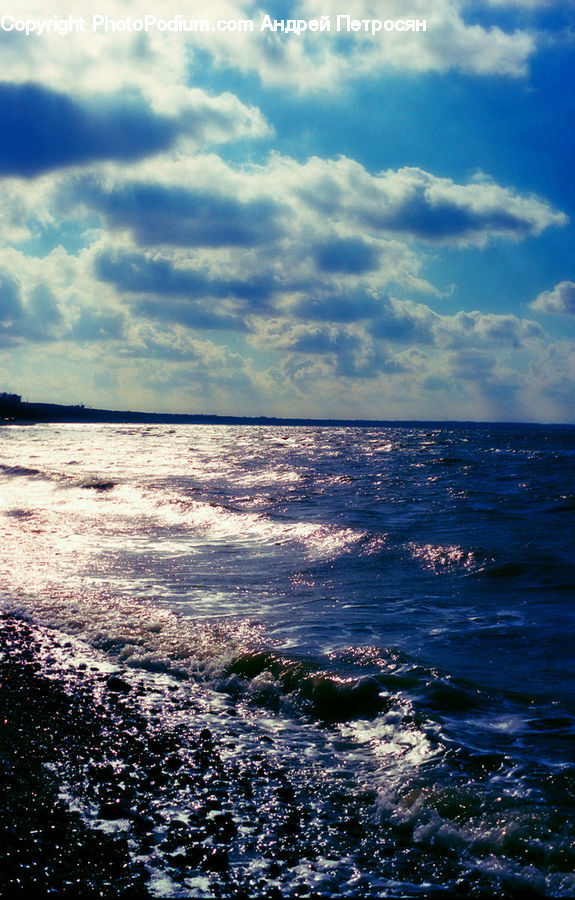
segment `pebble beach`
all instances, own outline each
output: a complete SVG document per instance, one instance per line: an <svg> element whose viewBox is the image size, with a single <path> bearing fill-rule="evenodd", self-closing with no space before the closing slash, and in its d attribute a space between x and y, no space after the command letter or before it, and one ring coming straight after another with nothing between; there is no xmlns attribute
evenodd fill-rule
<svg viewBox="0 0 575 900"><path fill-rule="evenodd" d="M235 759L233 743L223 746L203 723L168 730L153 709L171 702L176 720L180 714L190 719L190 700L175 682L146 679L146 674L116 670L73 639L6 614L0 620L0 708L3 724L0 734L0 775L3 785L0 821L3 862L0 871L0 896L32 892L60 896L114 897L151 896L267 897L298 896L320 897L321 880L313 890L297 875L301 866L312 865L322 843L311 807L282 770L265 761L265 752L250 759ZM342 805L333 823L341 834L342 849L360 851L365 834L358 815ZM323 890L331 890L327 879L323 878ZM182 795L188 798L182 810Z"/></svg>

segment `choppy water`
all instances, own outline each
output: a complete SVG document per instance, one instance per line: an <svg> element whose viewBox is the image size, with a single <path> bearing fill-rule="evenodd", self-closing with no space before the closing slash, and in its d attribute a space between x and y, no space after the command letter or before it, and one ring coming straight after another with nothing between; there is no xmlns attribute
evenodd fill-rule
<svg viewBox="0 0 575 900"><path fill-rule="evenodd" d="M236 746L249 757L264 745L316 800L318 822L335 814L321 798L339 790L370 825L372 850L360 860L343 848L333 821L305 874L308 885L329 872L334 893L416 894L445 889L511 894L528 890L559 897L575 894L575 606L575 429L514 427L340 428L317 427L51 425L2 428L0 434L1 548L0 588L5 607L76 637L128 667L177 678L193 692L212 728L225 734L232 709Z"/></svg>

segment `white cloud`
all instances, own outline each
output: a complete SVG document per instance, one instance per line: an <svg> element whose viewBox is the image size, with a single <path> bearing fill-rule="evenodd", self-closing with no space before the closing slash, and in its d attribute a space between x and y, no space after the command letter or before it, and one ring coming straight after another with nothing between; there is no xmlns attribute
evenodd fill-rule
<svg viewBox="0 0 575 900"><path fill-rule="evenodd" d="M502 187L485 177L461 185L416 168L391 169L374 175L353 159L342 157L331 161L314 157L303 164L274 153L264 166L231 167L216 156L195 156L175 160L147 161L139 165L95 168L89 176L60 182L61 211L67 215L97 213L109 229L130 232L135 242L147 246L184 246L188 230L190 247L210 246L209 231L213 245L222 248L240 243L247 248L278 241L285 268L294 263L292 252L305 259L309 272L319 267L328 275L331 267L318 261L318 248L327 243L348 260L337 272L339 278L357 274L350 262L361 241L368 264L362 268L367 276L393 264L399 270L406 262L405 240L460 246L484 246L490 239L520 239L569 222L566 215L541 198ZM228 219L250 233L225 236L223 210L228 209ZM203 210L201 223L196 219L199 202ZM250 269L249 255L242 264Z"/></svg>
<svg viewBox="0 0 575 900"><path fill-rule="evenodd" d="M561 281L553 290L542 292L531 304L531 308L539 312L554 314L575 315L575 283L570 281Z"/></svg>
<svg viewBox="0 0 575 900"><path fill-rule="evenodd" d="M535 42L532 34L517 30L509 34L497 27L487 28L465 22L466 3L459 0L412 0L407 4L402 0L389 0L384 9L374 0L354 0L346 6L346 11L355 19L419 20L427 23L427 32L386 32L374 40L358 33L357 41L358 57L360 45L363 51L363 61L356 59L361 71L380 71L387 67L418 71L444 71L456 69L479 75L521 75L525 73L528 59L535 49ZM338 12L342 12L339 0L330 0L326 3L315 0L304 0L302 7L308 15L318 14L320 6L325 13L330 12L334 28Z"/></svg>
<svg viewBox="0 0 575 900"><path fill-rule="evenodd" d="M549 344L531 363L529 369L529 386L532 406L537 409L543 408L544 412L538 416L543 420L570 422L575 421L575 342L565 340Z"/></svg>
<svg viewBox="0 0 575 900"><path fill-rule="evenodd" d="M536 196L520 195L483 177L464 185L454 183L451 179L437 177L418 168L404 168L397 171L388 170L372 177L355 162L341 159L331 165L315 160L309 165L319 170L317 176L318 190L309 189L309 201L320 207L326 194L335 198L332 202L333 212L343 207L357 221L376 231L406 235L426 241L474 245L482 245L492 237L519 238L529 234L537 234L550 225L564 225L568 221L566 216Z"/></svg>
<svg viewBox="0 0 575 900"><path fill-rule="evenodd" d="M465 347L506 346L517 349L544 338L545 333L538 323L509 314L482 313L478 311L462 312L452 316L438 317L434 323L434 330L439 341L446 347L455 348Z"/></svg>
<svg viewBox="0 0 575 900"><path fill-rule="evenodd" d="M0 79L17 82L36 81L44 86L77 94L128 89L135 89L148 98L156 111L172 113L184 99L189 70L209 53L218 67L256 74L264 84L309 92L340 90L351 80L376 75L388 69L399 71L445 71L453 69L477 75L524 76L529 60L538 45L532 32L517 30L508 33L497 27L485 27L466 22L464 0L414 0L406 7L404 0L389 0L384 9L374 0L349 0L344 10L352 19L427 20L427 32L384 32L373 35L360 32L336 32L338 14L342 13L341 4L335 0L302 0L287 7L281 17L307 20L327 15L331 18L331 31L298 34L260 30L267 11L257 3L216 0L203 8L184 9L177 0L163 0L160 11L152 9L146 0L132 0L129 4L116 0L79 7L70 0L28 0L24 16L33 19L83 15L87 25L85 33L30 35L0 32ZM209 19L214 28L217 21L253 21L253 33L209 31L189 34L159 30L91 32L92 15L105 13L112 21L141 20L152 13L166 21L179 15L187 19Z"/></svg>

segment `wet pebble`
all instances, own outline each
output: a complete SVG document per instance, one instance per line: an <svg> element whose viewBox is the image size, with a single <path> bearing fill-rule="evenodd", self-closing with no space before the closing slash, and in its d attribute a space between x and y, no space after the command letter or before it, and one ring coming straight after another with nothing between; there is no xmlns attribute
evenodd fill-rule
<svg viewBox="0 0 575 900"><path fill-rule="evenodd" d="M106 679L106 686L108 690L113 693L126 694L132 690L132 686L124 679L118 675L112 674Z"/></svg>
<svg viewBox="0 0 575 900"><path fill-rule="evenodd" d="M220 849L215 849L204 858L203 864L203 868L209 871L217 872L221 872L228 868L229 864L229 859L227 851Z"/></svg>

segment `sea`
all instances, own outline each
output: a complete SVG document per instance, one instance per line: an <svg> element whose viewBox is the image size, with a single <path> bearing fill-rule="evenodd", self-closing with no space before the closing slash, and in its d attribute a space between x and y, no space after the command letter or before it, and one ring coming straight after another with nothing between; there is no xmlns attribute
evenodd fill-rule
<svg viewBox="0 0 575 900"><path fill-rule="evenodd" d="M275 797L264 793L252 811L230 798L228 811L238 835L228 854L239 883L273 886L277 895L416 897L447 894L575 896L575 428L558 426L425 424L370 426L77 424L6 425L0 431L1 546L0 589L2 609L61 636L114 671L157 685L155 715L167 729L175 727L172 694L186 692L192 705L178 704L178 729L208 729L227 766L243 766L246 774L276 772ZM168 859L158 850L145 861L156 896L212 896L214 878L192 868L175 880ZM169 813L185 826L193 812L194 796L173 788ZM299 798L299 813L280 826L279 771L286 798ZM292 858L277 852L289 836L305 832L307 841ZM73 781L62 787L89 819L91 807Z"/></svg>

